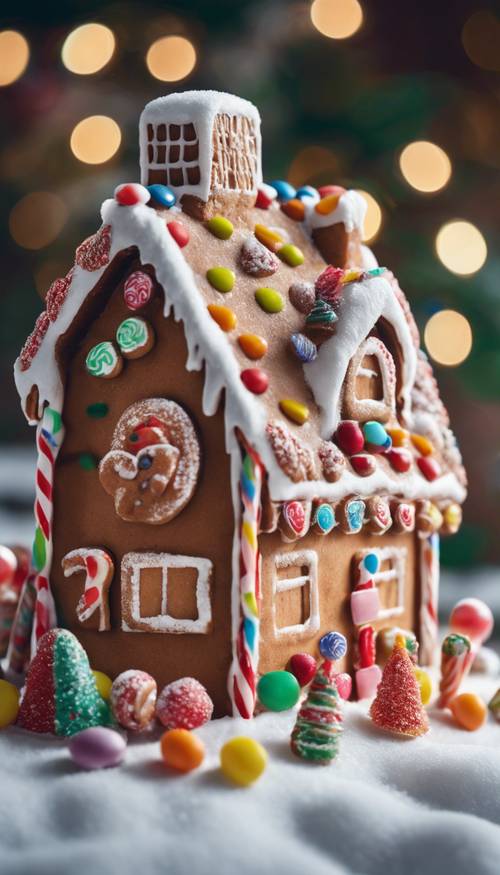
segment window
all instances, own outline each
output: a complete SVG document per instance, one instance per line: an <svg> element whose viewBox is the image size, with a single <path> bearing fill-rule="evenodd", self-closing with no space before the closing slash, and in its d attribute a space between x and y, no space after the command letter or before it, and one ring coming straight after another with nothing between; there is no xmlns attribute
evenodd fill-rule
<svg viewBox="0 0 500 875"><path fill-rule="evenodd" d="M161 183L172 187L193 186L200 184L199 142L195 128L192 123L184 124L157 124L147 123L147 137L148 141L147 150L149 170L148 175L148 184Z"/></svg>
<svg viewBox="0 0 500 875"><path fill-rule="evenodd" d="M226 190L253 191L256 187L257 157L257 143L253 124L246 116L230 116L226 114L218 114L214 119L213 140L213 154L211 188L215 190L219 189Z"/></svg>
<svg viewBox="0 0 500 875"><path fill-rule="evenodd" d="M383 422L389 421L395 412L396 374L394 359L389 351L379 338L370 336L362 343L350 362L346 376L345 386L344 405L346 418L350 418L363 421L370 418Z"/></svg>
<svg viewBox="0 0 500 875"><path fill-rule="evenodd" d="M320 625L318 587L318 561L316 552L312 550L302 550L275 555L275 570L273 584L273 609L275 638L291 636L309 637L318 631Z"/></svg>
<svg viewBox="0 0 500 875"><path fill-rule="evenodd" d="M213 564L208 559L164 553L128 553L122 558L121 573L122 628L126 631L169 633L206 633L210 630L211 618L210 584Z"/></svg>
<svg viewBox="0 0 500 875"><path fill-rule="evenodd" d="M357 577L359 577L359 566L362 559L369 554L376 556L378 560L377 569L370 574L379 591L380 607L377 620L383 620L400 615L405 611L405 584L407 551L405 547L399 548L385 547L374 549L368 549L357 552L354 558L354 565ZM360 581L356 578L355 585Z"/></svg>

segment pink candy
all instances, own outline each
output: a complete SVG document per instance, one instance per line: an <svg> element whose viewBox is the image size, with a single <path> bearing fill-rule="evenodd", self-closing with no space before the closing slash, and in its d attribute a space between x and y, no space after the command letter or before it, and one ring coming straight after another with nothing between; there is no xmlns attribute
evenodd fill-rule
<svg viewBox="0 0 500 875"><path fill-rule="evenodd" d="M133 731L140 731L148 727L154 716L157 691L156 681L147 672L133 669L121 673L113 682L110 699L113 714L118 723L126 729Z"/></svg>
<svg viewBox="0 0 500 875"><path fill-rule="evenodd" d="M375 695L382 676L382 672L380 668L377 664L364 668L358 669L356 672L356 685L358 698L361 699L373 698Z"/></svg>
<svg viewBox="0 0 500 875"><path fill-rule="evenodd" d="M124 285L124 289L123 293L125 302L128 308L133 311L139 310L149 302L153 293L153 283L151 277L147 274L141 271L134 271L127 279Z"/></svg>
<svg viewBox="0 0 500 875"><path fill-rule="evenodd" d="M210 720L213 712L213 703L205 688L195 678L187 677L173 682L165 687L158 698L156 706L156 716L167 729L181 728L191 730L201 726Z"/></svg>
<svg viewBox="0 0 500 875"><path fill-rule="evenodd" d="M354 625L361 625L371 621L377 619L380 608L380 604L379 591L377 587L371 587L371 588L355 591L351 595L351 612Z"/></svg>
<svg viewBox="0 0 500 875"><path fill-rule="evenodd" d="M476 598L467 598L459 601L454 607L450 616L450 627L452 631L459 634L466 635L470 638L474 645L480 646L491 634L493 628L494 622L493 614L487 604L481 600Z"/></svg>

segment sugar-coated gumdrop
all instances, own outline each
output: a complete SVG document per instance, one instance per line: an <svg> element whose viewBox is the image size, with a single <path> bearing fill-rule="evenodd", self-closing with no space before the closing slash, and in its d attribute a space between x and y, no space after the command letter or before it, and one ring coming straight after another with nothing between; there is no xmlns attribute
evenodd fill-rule
<svg viewBox="0 0 500 875"><path fill-rule="evenodd" d="M147 188L137 183L126 183L117 186L114 192L115 199L121 206L130 206L138 204L146 204L150 200L151 195Z"/></svg>
<svg viewBox="0 0 500 875"><path fill-rule="evenodd" d="M347 653L347 642L345 636L338 632L331 631L322 636L319 642L319 649L322 656L327 660L334 661L341 659Z"/></svg>
<svg viewBox="0 0 500 875"><path fill-rule="evenodd" d="M241 372L240 377L243 383L248 390L254 394L262 394L267 390L269 383L269 379L266 373L259 368L248 368L250 369L245 369Z"/></svg>
<svg viewBox="0 0 500 875"><path fill-rule="evenodd" d="M19 711L19 691L16 686L0 678L0 729L4 728L15 722Z"/></svg>
<svg viewBox="0 0 500 875"><path fill-rule="evenodd" d="M187 729L183 728L169 729L162 736L160 743L162 757L166 765L178 771L186 773L195 769L200 766L203 761L205 754L205 749L201 740L195 735Z"/></svg>
<svg viewBox="0 0 500 875"><path fill-rule="evenodd" d="M488 639L493 629L494 621L492 612L488 605L482 600L475 598L466 598L459 601L454 607L451 613L449 623L451 629L455 632L469 636L473 640L477 640L481 643Z"/></svg>
<svg viewBox="0 0 500 875"><path fill-rule="evenodd" d="M364 446L364 435L357 421L351 420L342 420L339 424L335 433L334 438L335 442L343 452L350 456L361 452Z"/></svg>
<svg viewBox="0 0 500 875"><path fill-rule="evenodd" d="M72 737L68 744L69 753L74 762L82 768L89 770L112 767L120 764L124 758L127 744L122 735L111 728L103 727L92 727L78 733Z"/></svg>
<svg viewBox="0 0 500 875"><path fill-rule="evenodd" d="M475 731L480 728L485 723L487 716L487 707L483 700L477 695L473 693L462 693L452 700L449 706L455 720L459 726L469 731Z"/></svg>
<svg viewBox="0 0 500 875"><path fill-rule="evenodd" d="M190 237L188 229L178 220L167 222L167 228L170 234L181 249L188 244Z"/></svg>
<svg viewBox="0 0 500 875"><path fill-rule="evenodd" d="M112 686L112 679L106 674L102 672L97 670L93 670L92 672L94 676L96 684L97 689L99 693L104 700L109 700L110 698Z"/></svg>
<svg viewBox="0 0 500 875"><path fill-rule="evenodd" d="M110 698L112 710L115 718L120 725L127 730L138 731L146 729L151 723L154 717L157 691L156 681L147 673L136 669L132 669L123 672L113 681Z"/></svg>
<svg viewBox="0 0 500 875"><path fill-rule="evenodd" d="M0 545L0 585L8 584L13 580L17 567L17 560L16 556L12 550L6 546Z"/></svg>
<svg viewBox="0 0 500 875"><path fill-rule="evenodd" d="M292 708L298 701L300 694L300 685L295 675L287 671L271 671L261 676L257 685L257 695L260 702L264 707L271 711L283 711Z"/></svg>
<svg viewBox="0 0 500 875"><path fill-rule="evenodd" d="M305 653L296 653L290 659L287 668L295 677L301 687L306 686L312 679L315 673L317 664L316 660L311 654Z"/></svg>
<svg viewBox="0 0 500 875"><path fill-rule="evenodd" d="M432 693L432 682L429 674L424 670L416 666L414 669L415 674L420 690L422 704L425 706L429 703Z"/></svg>
<svg viewBox="0 0 500 875"><path fill-rule="evenodd" d="M180 728L190 730L200 727L211 719L213 711L213 703L204 686L194 678L187 677L175 681L165 687L160 694L156 706L156 714L161 723L167 728Z"/></svg>
<svg viewBox="0 0 500 875"><path fill-rule="evenodd" d="M255 739L239 736L232 739L225 743L221 749L220 754L221 769L224 775L233 782L242 786L248 786L257 780L265 770L268 758L267 751Z"/></svg>

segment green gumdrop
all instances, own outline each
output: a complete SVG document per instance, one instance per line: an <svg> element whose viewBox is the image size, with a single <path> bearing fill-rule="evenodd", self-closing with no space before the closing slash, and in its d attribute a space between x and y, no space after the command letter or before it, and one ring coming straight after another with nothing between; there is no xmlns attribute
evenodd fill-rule
<svg viewBox="0 0 500 875"><path fill-rule="evenodd" d="M300 687L298 682L294 675L287 671L273 671L265 674L258 680L257 691L258 699L263 706L269 710L278 712L290 709L297 703L300 695Z"/></svg>
<svg viewBox="0 0 500 875"><path fill-rule="evenodd" d="M95 678L91 671L87 654L74 635L67 630L60 630L54 645L54 663L53 667L55 692L55 730L57 735L70 736L90 727L112 725L113 722L109 706L98 693Z"/></svg>
<svg viewBox="0 0 500 875"><path fill-rule="evenodd" d="M99 418L103 418L109 413L109 408L107 404L103 402L97 402L87 406L86 411L87 415L92 418L98 419Z"/></svg>
<svg viewBox="0 0 500 875"><path fill-rule="evenodd" d="M46 547L45 538L39 526L35 531L32 553L33 564L36 571L39 572L43 569L46 563Z"/></svg>
<svg viewBox="0 0 500 875"><path fill-rule="evenodd" d="M94 455L90 453L80 453L78 459L79 465L83 470L88 471L94 470L98 466Z"/></svg>

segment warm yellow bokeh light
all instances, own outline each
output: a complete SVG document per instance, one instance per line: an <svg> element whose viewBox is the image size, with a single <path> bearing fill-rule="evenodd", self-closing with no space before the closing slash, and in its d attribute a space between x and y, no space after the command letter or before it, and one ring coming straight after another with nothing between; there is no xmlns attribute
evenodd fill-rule
<svg viewBox="0 0 500 875"><path fill-rule="evenodd" d="M462 31L462 42L466 53L472 62L483 69L500 72L500 18L491 11L485 9L475 12L466 22Z"/></svg>
<svg viewBox="0 0 500 875"><path fill-rule="evenodd" d="M15 31L5 30L0 33L0 86L6 86L11 84L17 80L24 72L28 64L30 52L28 43L23 35Z"/></svg>
<svg viewBox="0 0 500 875"><path fill-rule="evenodd" d="M437 254L442 263L452 272L461 275L467 275L477 272L483 265L487 256L487 245L481 233L472 223L461 220L455 220L444 225L439 231L436 238L436 248Z"/></svg>
<svg viewBox="0 0 500 875"><path fill-rule="evenodd" d="M52 243L60 233L67 219L67 209L63 200L55 194L47 192L33 192L22 198L12 209L9 218L9 227L11 235L17 244L27 249L38 250Z"/></svg>
<svg viewBox="0 0 500 875"><path fill-rule="evenodd" d="M447 309L435 313L427 322L424 333L425 344L429 354L437 363L448 366L456 366L463 362L468 356L472 347L472 331L468 320L460 313L454 310Z"/></svg>
<svg viewBox="0 0 500 875"><path fill-rule="evenodd" d="M81 75L87 75L95 73L101 69L110 61L115 49L115 39L112 31L104 25L96 23L89 23L79 26L69 34L64 43L61 52L62 60L65 67L72 72Z"/></svg>
<svg viewBox="0 0 500 875"><path fill-rule="evenodd" d="M73 130L70 142L71 150L80 161L91 164L99 164L108 161L117 151L121 142L121 132L117 123L112 119L106 116L92 116L84 119L77 124Z"/></svg>
<svg viewBox="0 0 500 875"><path fill-rule="evenodd" d="M451 163L445 151L434 143L426 141L416 141L409 144L403 149L399 160L401 172L406 180L411 186L419 191L428 193L439 191L448 183L452 170Z"/></svg>
<svg viewBox="0 0 500 875"><path fill-rule="evenodd" d="M292 161L289 168L287 176L288 181L294 186L298 188L322 176L326 176L333 179L338 172L338 161L334 153L330 150L320 146L313 146L304 147L299 151Z"/></svg>
<svg viewBox="0 0 500 875"><path fill-rule="evenodd" d="M367 205L367 209L365 217L364 225L363 242L368 243L372 242L379 233L382 223L382 211L378 203L371 194L363 190L358 190L358 192L364 199Z"/></svg>
<svg viewBox="0 0 500 875"><path fill-rule="evenodd" d="M358 0L314 0L311 7L310 14L313 25L323 35L333 39L344 39L353 35L361 26L363 19L363 12Z"/></svg>
<svg viewBox="0 0 500 875"><path fill-rule="evenodd" d="M196 63L196 52L192 43L186 38L179 36L166 36L155 41L148 50L146 58L146 63L150 73L156 78L162 81L178 81L188 76L194 68Z"/></svg>

